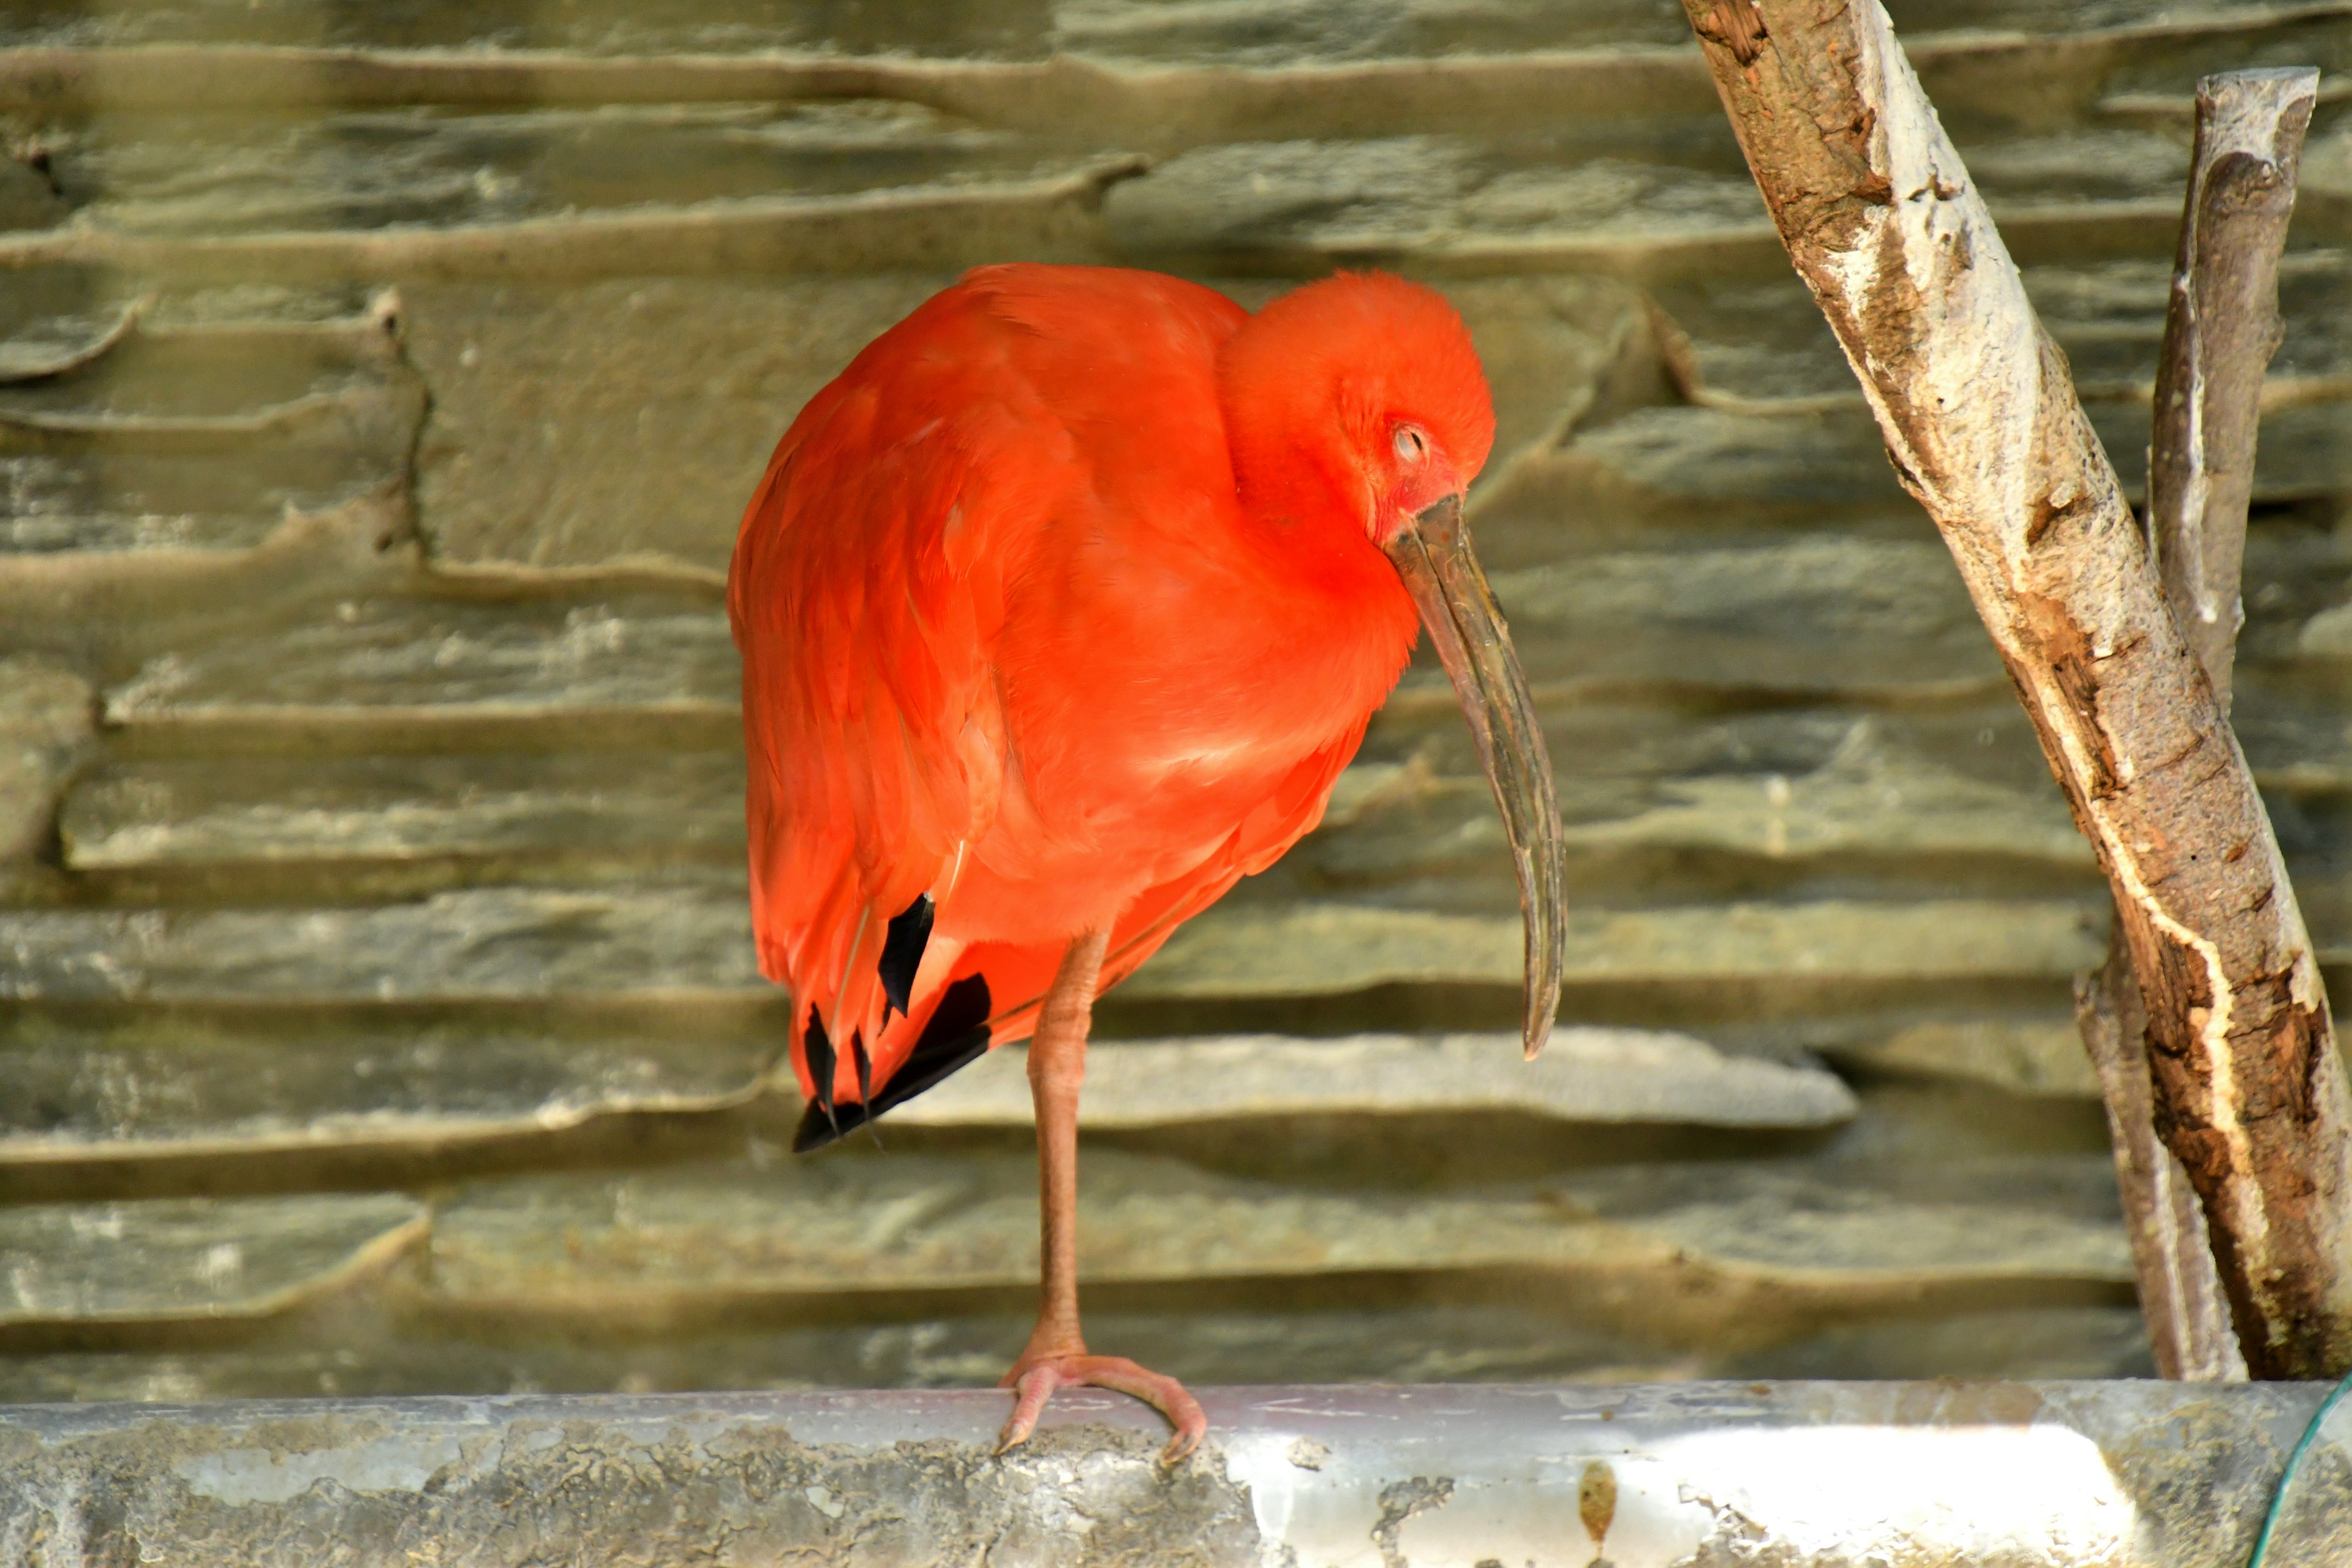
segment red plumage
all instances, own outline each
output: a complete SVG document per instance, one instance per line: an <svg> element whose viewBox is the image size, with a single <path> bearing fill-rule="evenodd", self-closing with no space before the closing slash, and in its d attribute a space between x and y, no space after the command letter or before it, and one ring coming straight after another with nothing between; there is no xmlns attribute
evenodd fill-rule
<svg viewBox="0 0 2352 1568"><path fill-rule="evenodd" d="M812 1105L794 1147L813 1147L946 1075L992 1044L1034 1036L1029 1065L1041 1156L1041 1313L1008 1382L1017 1396L1001 1442L1023 1441L1055 1387L1090 1383L1148 1399L1175 1426L1171 1460L1200 1442L1206 1416L1174 1379L1086 1350L1076 1305L1076 1116L1091 1004L1242 877L1267 867L1319 820L1333 784L1427 625L1494 782L1529 912L1528 1049L1539 1047L1558 995L1558 822L1531 699L1461 524L1462 497L1493 440L1486 385L1460 320L1433 292L1381 275L1339 277L1296 291L1253 316L1209 289L1135 270L1016 266L975 270L869 345L787 430L743 519L730 583L730 612L743 660L752 906L762 972L793 991L792 1058Z"/></svg>
<svg viewBox="0 0 2352 1568"><path fill-rule="evenodd" d="M1072 937L1108 925L1105 989L1142 963L1181 923L1308 832L1412 647L1415 608L1366 524L1364 484L1317 423L1379 416L1381 374L1428 384L1427 363L1381 367L1379 349L1401 310L1459 345L1439 408L1463 480L1483 461L1493 422L1466 336L1438 297L1388 278L1341 278L1289 297L1255 318L1215 291L1161 275L1110 268L1008 266L974 270L877 340L806 406L781 441L741 525L729 591L744 665L752 900L761 971L794 995L793 1058L806 1092L812 1010L835 1050L834 1100L862 1098L848 1040L860 1037L877 1094L901 1066L949 983L977 973L987 983L992 1045L1023 1037ZM938 909L908 1016L888 1021L876 968L887 921L928 892Z"/></svg>

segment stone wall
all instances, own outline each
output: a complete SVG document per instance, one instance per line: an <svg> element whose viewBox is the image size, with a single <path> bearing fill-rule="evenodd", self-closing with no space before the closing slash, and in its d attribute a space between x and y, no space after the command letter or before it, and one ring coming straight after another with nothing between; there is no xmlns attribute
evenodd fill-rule
<svg viewBox="0 0 2352 1568"><path fill-rule="evenodd" d="M1560 784L1575 900L1563 1035L1536 1068L1515 1061L1519 925L1500 828L1442 676L1418 666L1379 721L1318 834L1191 927L1104 1007L1082 1220L1097 1342L1194 1380L2114 1373L2145 1367L2099 1114L2068 1017L2069 978L2100 952L2105 895L1931 526L1895 485L1852 379L1780 251L1672 0L1254 5L330 4L13 6L0 33L0 1400L989 1383L1022 1342L1035 1236L1018 1060L992 1058L855 1147L793 1161L780 998L754 974L744 910L736 683L719 588L738 514L776 433L860 344L968 264L1018 257L1160 266L1257 301L1333 266L1382 264L1444 288L1468 318L1498 391L1502 433L1474 519L1540 701ZM2196 76L2249 63L2346 63L2352 7L1913 0L1896 16L2127 477L2139 472ZM2352 138L2330 90L2305 166L2250 544L2238 720L2334 979L2352 954L2352 568L2337 524L2352 470Z"/></svg>

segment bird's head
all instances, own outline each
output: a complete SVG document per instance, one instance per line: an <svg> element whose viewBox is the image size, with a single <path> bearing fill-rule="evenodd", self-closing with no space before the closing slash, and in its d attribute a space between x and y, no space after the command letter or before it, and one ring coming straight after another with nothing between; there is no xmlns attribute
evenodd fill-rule
<svg viewBox="0 0 2352 1568"><path fill-rule="evenodd" d="M1491 395L1467 331L1453 308L1434 291L1384 274L1343 274L1283 296L1239 327L1220 352L1220 393L1238 495L1245 512L1278 527L1318 533L1336 551L1363 551L1365 539L1385 554L1412 598L1465 711L1501 811L1517 873L1526 923L1525 1045L1530 1058L1540 1048L1554 1018L1565 959L1564 864L1556 795L1538 716L1497 605L1471 549L1462 501L1490 451L1495 429Z"/></svg>
<svg viewBox="0 0 2352 1568"><path fill-rule="evenodd" d="M1450 495L1462 495L1485 464L1496 430L1491 395L1467 330L1452 306L1436 291L1383 273L1344 273L1283 295L1244 323L1223 346L1220 379L1237 487L1253 514L1293 524L1354 523L1384 549L1412 517Z"/></svg>

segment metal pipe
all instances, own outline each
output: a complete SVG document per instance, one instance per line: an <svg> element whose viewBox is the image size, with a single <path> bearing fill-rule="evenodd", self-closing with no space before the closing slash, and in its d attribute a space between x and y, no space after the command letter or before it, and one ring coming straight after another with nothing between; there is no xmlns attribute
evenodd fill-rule
<svg viewBox="0 0 2352 1568"><path fill-rule="evenodd" d="M464 1397L0 1407L0 1563L59 1568L86 1564L740 1563L1139 1563L1356 1565L1523 1563L1632 1568L1760 1563L1869 1568L2242 1568L2289 1449L2326 1394L2325 1384L2191 1385L2121 1382L1307 1387L1203 1390L1211 1442L1172 1473L1158 1468L1159 1418L1131 1401L1076 1391L1055 1403L1032 1444L999 1459L990 1452L1005 1396L982 1391ZM2352 1448L2339 1433L2308 1456L2267 1568L2352 1563Z"/></svg>

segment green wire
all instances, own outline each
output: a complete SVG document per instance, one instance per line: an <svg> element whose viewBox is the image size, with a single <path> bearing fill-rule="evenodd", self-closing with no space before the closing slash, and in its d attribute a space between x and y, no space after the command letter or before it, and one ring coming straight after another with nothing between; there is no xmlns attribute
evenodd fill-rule
<svg viewBox="0 0 2352 1568"><path fill-rule="evenodd" d="M2312 1447L2335 1407L2352 1391L2352 1375L2338 1383L2315 1411L2289 1456L2269 1507L2247 1568L2263 1568L2273 1536L2293 1481L2308 1450Z"/></svg>

